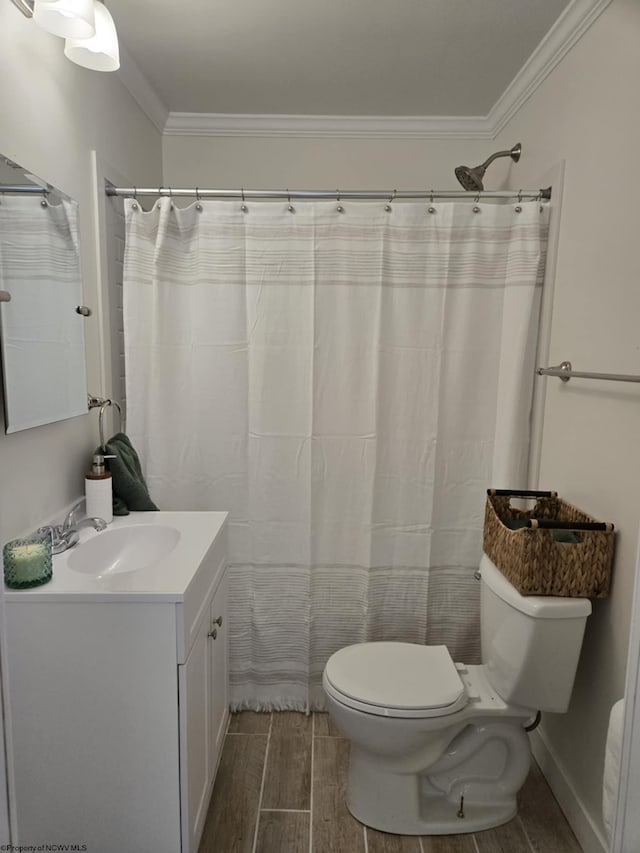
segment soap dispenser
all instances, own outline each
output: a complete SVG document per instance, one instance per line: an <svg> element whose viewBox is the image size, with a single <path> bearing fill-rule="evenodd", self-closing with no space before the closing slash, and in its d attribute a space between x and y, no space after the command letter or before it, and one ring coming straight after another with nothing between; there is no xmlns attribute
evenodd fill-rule
<svg viewBox="0 0 640 853"><path fill-rule="evenodd" d="M85 477L86 517L99 517L109 524L113 519L112 484L112 476L105 466L105 458L112 458L99 454L94 454L91 469Z"/></svg>

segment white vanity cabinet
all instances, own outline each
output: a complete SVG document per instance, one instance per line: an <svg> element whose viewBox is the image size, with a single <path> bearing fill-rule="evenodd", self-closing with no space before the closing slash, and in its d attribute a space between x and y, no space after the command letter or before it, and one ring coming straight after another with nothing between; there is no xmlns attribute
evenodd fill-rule
<svg viewBox="0 0 640 853"><path fill-rule="evenodd" d="M226 602L227 588L224 513L156 513L157 518L181 529L181 545L158 566L117 578L96 580L93 590L85 578L73 592L74 578L66 576L63 561L54 562L54 580L44 587L6 593L7 692L13 844L26 846L71 845L96 853L179 853L197 853L228 719L227 622ZM190 570L183 561L194 561Z"/></svg>

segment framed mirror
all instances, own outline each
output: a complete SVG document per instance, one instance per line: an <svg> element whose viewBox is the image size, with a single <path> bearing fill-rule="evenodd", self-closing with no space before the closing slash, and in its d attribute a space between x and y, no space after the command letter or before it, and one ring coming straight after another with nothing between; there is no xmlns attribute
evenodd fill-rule
<svg viewBox="0 0 640 853"><path fill-rule="evenodd" d="M0 343L4 389L5 429L9 433L84 414L88 411L86 377L83 304L77 203L68 196L0 154Z"/></svg>

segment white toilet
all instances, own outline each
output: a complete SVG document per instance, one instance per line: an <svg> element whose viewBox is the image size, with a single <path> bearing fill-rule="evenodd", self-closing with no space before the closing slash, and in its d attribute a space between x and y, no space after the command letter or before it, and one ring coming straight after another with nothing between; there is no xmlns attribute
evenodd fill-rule
<svg viewBox="0 0 640 853"><path fill-rule="evenodd" d="M533 720L538 710L564 713L568 708L587 618L592 609L589 599L521 596L485 554L480 562L482 665L454 664L445 646L426 646L396 642L373 642L347 646L331 656L322 675L328 712L351 745L347 804L352 814L365 825L387 832L401 834L454 834L488 829L510 820L517 812L516 796L527 775L530 761L529 741L524 727Z"/></svg>

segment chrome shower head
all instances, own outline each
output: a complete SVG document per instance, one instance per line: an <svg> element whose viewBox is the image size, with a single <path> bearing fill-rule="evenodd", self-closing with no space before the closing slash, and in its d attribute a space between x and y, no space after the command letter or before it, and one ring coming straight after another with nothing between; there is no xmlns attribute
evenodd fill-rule
<svg viewBox="0 0 640 853"><path fill-rule="evenodd" d="M455 176L466 191L481 191L484 189L483 182L483 177L488 166L497 158L508 156L515 162L519 161L521 154L521 144L517 143L509 150L502 151L492 154L486 161L477 167L459 166L455 168Z"/></svg>

